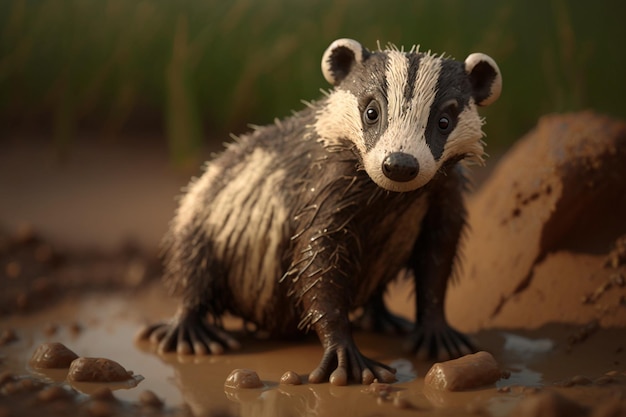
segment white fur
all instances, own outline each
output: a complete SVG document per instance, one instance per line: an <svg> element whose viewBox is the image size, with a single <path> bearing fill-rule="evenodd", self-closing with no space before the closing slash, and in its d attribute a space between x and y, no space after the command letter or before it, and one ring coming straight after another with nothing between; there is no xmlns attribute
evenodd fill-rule
<svg viewBox="0 0 626 417"><path fill-rule="evenodd" d="M472 99L469 104L459 115L457 124L453 132L448 136L441 159L439 159L444 161L459 155L466 155L466 159L478 163L482 165L484 152L483 143L481 139L484 135L482 130L483 120L479 115L475 104Z"/></svg>
<svg viewBox="0 0 626 417"><path fill-rule="evenodd" d="M274 287L281 275L280 262L282 254L279 245L288 232L283 230L288 222L289 213L276 191L285 177L284 171L275 167L275 157L263 149L258 147L234 168L260 172L247 175L237 175L228 186L211 196L211 210L205 214L203 228L212 239L215 259L234 259L230 262L229 279L229 287L239 289L235 294L237 305L244 309L247 316L261 319L264 306L270 305ZM190 217L197 213L197 207L204 205L203 200L206 190L211 189L210 183L216 181L221 169L215 164L209 165L204 175L192 183L188 192L183 198L174 223L174 231L186 224L195 224ZM250 195L256 195L255 199L250 199ZM238 238L238 245L233 244ZM264 243L259 245L259 238Z"/></svg>
<svg viewBox="0 0 626 417"><path fill-rule="evenodd" d="M359 110L357 98L351 93L341 90L334 90L328 97L326 105L322 106L318 112L314 128L320 140L324 146L336 145L341 138L346 138L353 142L362 155L366 152L362 129L361 116Z"/></svg>

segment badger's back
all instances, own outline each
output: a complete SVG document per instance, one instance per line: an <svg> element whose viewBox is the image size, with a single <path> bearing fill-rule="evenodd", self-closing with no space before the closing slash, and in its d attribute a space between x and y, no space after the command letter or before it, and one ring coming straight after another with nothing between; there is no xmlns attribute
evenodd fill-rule
<svg viewBox="0 0 626 417"><path fill-rule="evenodd" d="M227 145L227 149L207 163L204 173L191 181L180 201L178 210L163 243L165 259L165 281L190 305L205 303L214 316L229 311L264 327L285 327L274 330L279 333L288 333L295 328L295 308L284 308L289 302L289 285L279 285L279 280L287 271L291 262L294 237L306 225L313 194L318 195L319 188L324 188L322 199L330 198L345 170L354 169L357 163L356 155L348 147L335 146L336 151L330 152L316 139L312 125L322 101L288 118L268 126L260 127ZM276 315L280 315L280 323L276 323Z"/></svg>

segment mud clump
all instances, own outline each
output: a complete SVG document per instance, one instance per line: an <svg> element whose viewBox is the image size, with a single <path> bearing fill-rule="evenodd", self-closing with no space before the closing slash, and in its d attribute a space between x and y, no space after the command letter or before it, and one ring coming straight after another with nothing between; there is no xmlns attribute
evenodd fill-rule
<svg viewBox="0 0 626 417"><path fill-rule="evenodd" d="M503 377L503 373L500 369L498 364L492 355L487 352L482 351L475 354L466 355L460 358L439 363L435 363L427 373L425 377L425 385L441 390L450 391L459 391L471 389L489 385L494 383Z"/></svg>
<svg viewBox="0 0 626 417"><path fill-rule="evenodd" d="M263 384L260 379L256 371L248 369L234 369L227 378L224 385L229 388L240 389L250 389L259 388L263 386Z"/></svg>
<svg viewBox="0 0 626 417"><path fill-rule="evenodd" d="M101 358L78 358L71 363L67 377L69 381L82 382L119 382L126 381L132 378L132 374L125 369L118 363L112 360Z"/></svg>
<svg viewBox="0 0 626 417"><path fill-rule="evenodd" d="M503 156L486 182L468 201L468 232L461 246L464 260L457 285L451 287L446 301L450 319L466 332L495 327L537 328L551 322L582 324L597 320L602 327L626 327L626 285L620 285L626 276L625 246L626 230L626 123L590 112L544 116L535 128L521 139Z"/></svg>
<svg viewBox="0 0 626 417"><path fill-rule="evenodd" d="M36 369L60 369L69 368L74 360L78 359L78 355L69 349L63 344L55 342L45 343L37 347L30 360L30 365Z"/></svg>
<svg viewBox="0 0 626 417"><path fill-rule="evenodd" d="M8 328L10 329L5 329L0 331L0 346L3 346L10 343L14 342L18 340L17 334L16 334L15 330Z"/></svg>
<svg viewBox="0 0 626 417"><path fill-rule="evenodd" d="M146 390L140 394L139 399L140 404L145 407L155 409L159 409L163 408L164 404L162 400L152 391Z"/></svg>
<svg viewBox="0 0 626 417"><path fill-rule="evenodd" d="M300 385L302 384L302 380L300 376L296 372L292 371L287 371L281 376L280 381L280 383L284 385Z"/></svg>

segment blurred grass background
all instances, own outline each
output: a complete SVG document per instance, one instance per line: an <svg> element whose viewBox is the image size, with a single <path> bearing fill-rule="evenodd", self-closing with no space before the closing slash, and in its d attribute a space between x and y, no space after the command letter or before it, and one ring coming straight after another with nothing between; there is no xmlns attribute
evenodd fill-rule
<svg viewBox="0 0 626 417"><path fill-rule="evenodd" d="M340 37L353 37L372 49L390 42L408 47L419 43L422 50L442 51L462 61L470 52L481 51L495 58L504 74L503 97L491 108L486 109L489 150L505 147L531 128L541 114L590 108L626 119L624 71L626 64L625 3L619 1L513 0L422 0L418 1L330 0L4 0L0 4L0 134L35 131L49 136L56 149L64 152L87 131L109 139L128 136L128 132L149 132L156 141L167 141L173 160L180 164L192 159L197 149L213 141L223 142L229 132L244 133L247 123L264 124L303 107L299 100L319 98L319 88L328 88L319 70L321 55L331 41Z"/></svg>

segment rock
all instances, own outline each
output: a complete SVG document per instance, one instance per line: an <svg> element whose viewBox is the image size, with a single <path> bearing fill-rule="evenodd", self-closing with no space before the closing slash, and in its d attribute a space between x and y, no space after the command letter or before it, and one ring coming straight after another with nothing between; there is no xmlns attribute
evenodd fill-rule
<svg viewBox="0 0 626 417"><path fill-rule="evenodd" d="M43 402L50 402L63 400L64 401L72 399L72 394L60 386L56 385L52 385L45 388L38 393L37 396L38 399Z"/></svg>
<svg viewBox="0 0 626 417"><path fill-rule="evenodd" d="M30 365L36 369L58 369L69 368L71 363L78 358L78 355L59 342L51 342L49 343L44 343L37 348L30 359Z"/></svg>
<svg viewBox="0 0 626 417"><path fill-rule="evenodd" d="M258 375L255 371L248 369L234 369L227 378L225 382L225 386L229 388L242 389L259 388L263 386L263 384L260 379Z"/></svg>
<svg viewBox="0 0 626 417"><path fill-rule="evenodd" d="M118 363L112 360L101 358L78 358L71 363L68 375L69 380L77 382L119 382L128 380L133 376Z"/></svg>
<svg viewBox="0 0 626 417"><path fill-rule="evenodd" d="M626 150L626 123L589 112L561 115L552 115L541 118L536 128L521 139L503 156L485 183L468 201L468 232L461 246L464 262L459 271L458 285L450 286L446 303L450 320L463 330L472 332L491 327L510 327L535 328L550 322L566 322L582 324L601 318L601 326L626 327L626 310L619 307L619 299L626 294L626 288L613 285L610 289L604 284L618 273L612 266L620 266L620 262L614 261L607 268L607 254L614 245L619 250L620 236L626 235ZM604 287L608 290L601 293L602 303L617 314L602 314L592 305L583 305L582 300ZM543 308L536 308L539 301Z"/></svg>
<svg viewBox="0 0 626 417"><path fill-rule="evenodd" d="M502 372L499 367L498 364L490 353L482 351L475 354L466 355L460 358L439 363L435 363L427 373L425 377L425 385L441 390L452 391L458 391L471 389L492 384L499 380L502 376Z"/></svg>
<svg viewBox="0 0 626 417"><path fill-rule="evenodd" d="M162 400L158 397L156 395L153 391L146 390L141 392L139 399L140 404L146 407L157 409L162 408L164 404Z"/></svg>
<svg viewBox="0 0 626 417"><path fill-rule="evenodd" d="M302 383L301 377L295 372L293 371L286 371L281 377L280 382L281 384L286 385L301 385Z"/></svg>

